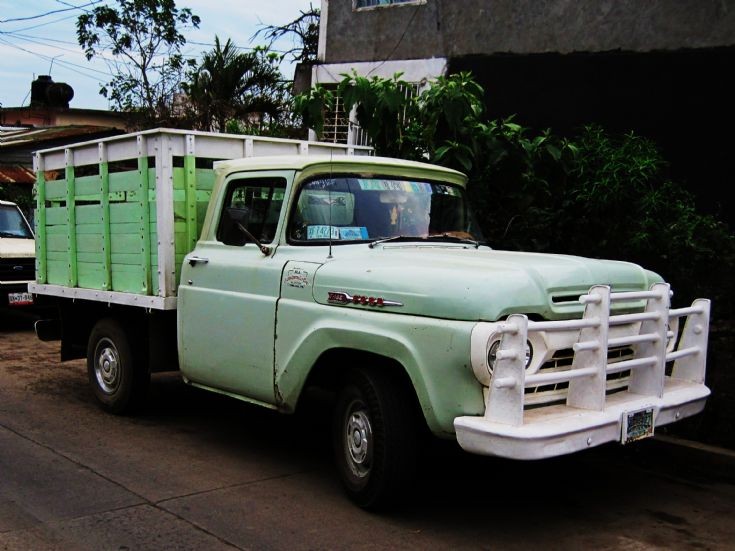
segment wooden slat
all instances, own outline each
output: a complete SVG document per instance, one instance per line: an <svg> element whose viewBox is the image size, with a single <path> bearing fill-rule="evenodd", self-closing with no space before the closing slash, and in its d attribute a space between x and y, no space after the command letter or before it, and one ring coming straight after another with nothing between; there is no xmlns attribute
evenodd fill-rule
<svg viewBox="0 0 735 551"><path fill-rule="evenodd" d="M111 253L110 188L110 178L106 144L103 142L98 145L101 201L100 207L101 231L103 238L103 245L101 259L104 276L102 280L102 290L110 290L112 286L111 273L111 261L110 257Z"/></svg>
<svg viewBox="0 0 735 551"><path fill-rule="evenodd" d="M36 225L36 269L37 267L36 279L38 283L47 283L47 224L48 222L46 204L46 188L44 162L40 154L36 154L34 158L34 162L36 173L36 200L37 198L35 223Z"/></svg>
<svg viewBox="0 0 735 551"><path fill-rule="evenodd" d="M141 209L141 214L139 222L139 229L141 236L142 244L142 248L141 252L142 256L141 263L143 282L142 293L147 295L151 295L151 261L150 224L150 205L148 201L149 189L149 172L148 159L145 139L142 135L137 137L138 151L138 161L139 183L138 198Z"/></svg>
<svg viewBox="0 0 735 551"><path fill-rule="evenodd" d="M46 200L65 200L67 196L67 183L65 179L59 180L46 182Z"/></svg>
<svg viewBox="0 0 735 551"><path fill-rule="evenodd" d="M99 175L95 175L91 176L75 177L75 195L78 200L82 196L95 196L99 197L100 191L100 179Z"/></svg>
<svg viewBox="0 0 735 551"><path fill-rule="evenodd" d="M99 234L77 234L76 238L77 250L79 252L101 252L104 244L103 236Z"/></svg>
<svg viewBox="0 0 735 551"><path fill-rule="evenodd" d="M109 174L109 192L124 192L138 190L139 188L139 174L138 170L130 170L132 171L120 172L114 172Z"/></svg>
<svg viewBox="0 0 735 551"><path fill-rule="evenodd" d="M99 204L95 205L83 205L77 206L75 210L76 214L76 221L78 226L90 224L99 224L102 220L103 215L101 206Z"/></svg>
<svg viewBox="0 0 735 551"><path fill-rule="evenodd" d="M141 216L141 208L139 204L120 203L110 204L110 220L111 224L122 223L138 223Z"/></svg>
<svg viewBox="0 0 735 551"><path fill-rule="evenodd" d="M50 226L51 225L66 224L68 220L67 219L67 213L65 207L49 207L44 209L46 218L46 224Z"/></svg>
<svg viewBox="0 0 735 551"><path fill-rule="evenodd" d="M65 152L67 160L67 165L65 170L65 174L67 186L67 194L66 205L68 220L68 277L67 284L71 287L76 287L78 282L77 275L77 261L76 254L77 250L76 233L75 180L75 172L73 162L73 153L70 149L66 149Z"/></svg>

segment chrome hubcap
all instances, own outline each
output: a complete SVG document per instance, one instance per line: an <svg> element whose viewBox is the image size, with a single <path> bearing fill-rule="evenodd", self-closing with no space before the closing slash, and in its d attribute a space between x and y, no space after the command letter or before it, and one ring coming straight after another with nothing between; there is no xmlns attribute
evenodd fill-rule
<svg viewBox="0 0 735 551"><path fill-rule="evenodd" d="M368 414L361 402L353 402L348 410L345 426L345 438L346 450L351 469L355 475L362 477L366 476L369 472L371 466L372 454L372 431Z"/></svg>
<svg viewBox="0 0 735 551"><path fill-rule="evenodd" d="M120 384L120 364L118 352L113 342L106 338L99 341L97 346L95 368L95 374L99 387L106 393L110 394L116 391Z"/></svg>

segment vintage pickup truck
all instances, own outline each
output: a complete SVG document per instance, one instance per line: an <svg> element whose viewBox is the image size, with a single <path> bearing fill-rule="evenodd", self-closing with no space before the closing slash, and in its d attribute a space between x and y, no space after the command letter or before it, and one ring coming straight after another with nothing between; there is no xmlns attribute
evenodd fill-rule
<svg viewBox="0 0 735 551"><path fill-rule="evenodd" d="M658 275L628 262L496 250L485 244L465 198L466 177L453 170L416 162L368 156L369 150L325 144L163 130L155 130L37 153L37 280L29 290L58 302L59 319L39 322L36 331L41 339L61 338L61 360L86 357L90 384L103 408L115 413L128 412L144 399L151 372L178 367L185 383L287 413L296 411L305 388L317 385L334 393L333 441L337 466L348 495L362 507L376 507L395 496L414 472L419 434L426 429L440 438L455 439L469 452L521 459L539 459L574 452L612 441L625 443L652 435L654 428L700 412L710 391L704 384L710 302L698 299L688 308L671 309L669 287Z"/></svg>

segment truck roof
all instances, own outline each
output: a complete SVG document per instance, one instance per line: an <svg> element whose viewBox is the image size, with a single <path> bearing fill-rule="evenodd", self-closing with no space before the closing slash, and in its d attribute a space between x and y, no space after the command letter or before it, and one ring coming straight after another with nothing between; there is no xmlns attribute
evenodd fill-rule
<svg viewBox="0 0 735 551"><path fill-rule="evenodd" d="M253 157L215 162L214 167L217 172L230 172L260 170L291 170L302 171L308 169L318 171L322 169L336 173L353 172L366 172L376 174L383 172L403 172L406 177L425 177L430 180L438 177L444 180L464 186L468 178L461 172L441 166L425 163L394 158L370 156L346 156L342 155L331 157L327 155L280 155L272 156Z"/></svg>
<svg viewBox="0 0 735 551"><path fill-rule="evenodd" d="M16 206L16 204L12 202L8 201L7 201L0 199L0 205Z"/></svg>

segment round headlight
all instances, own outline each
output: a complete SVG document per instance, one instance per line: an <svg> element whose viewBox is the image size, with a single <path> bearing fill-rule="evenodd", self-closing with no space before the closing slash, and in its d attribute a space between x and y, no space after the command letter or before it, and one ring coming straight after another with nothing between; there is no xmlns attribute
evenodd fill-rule
<svg viewBox="0 0 735 551"><path fill-rule="evenodd" d="M492 376L497 359L496 355L500 345L500 341L497 340L489 347L488 352L487 360L488 366L488 370Z"/></svg>
<svg viewBox="0 0 735 551"><path fill-rule="evenodd" d="M492 376L497 360L497 352L500 346L500 340L497 340L492 343L488 349L488 354L487 358L488 370ZM527 340L525 350L525 360L524 367L527 368L530 364L532 358L533 350L530 341Z"/></svg>
<svg viewBox="0 0 735 551"><path fill-rule="evenodd" d="M524 367L527 368L529 367L533 354L533 347L529 340L526 342L525 353L525 362Z"/></svg>

